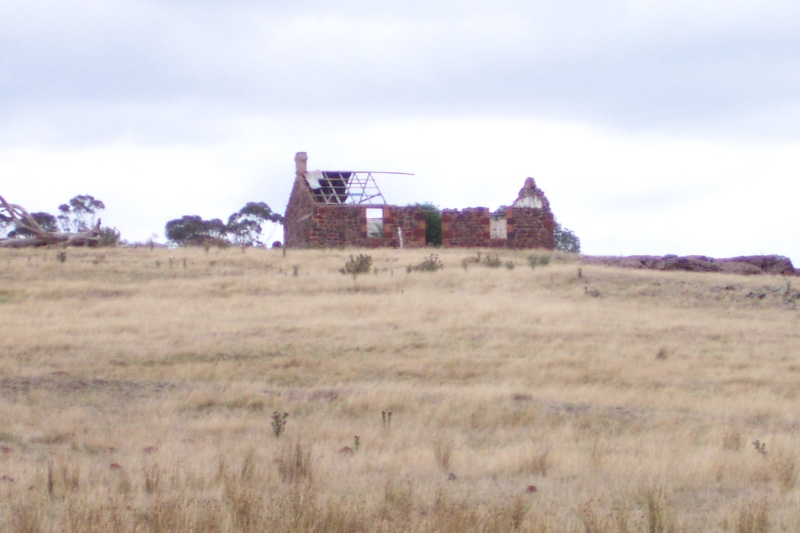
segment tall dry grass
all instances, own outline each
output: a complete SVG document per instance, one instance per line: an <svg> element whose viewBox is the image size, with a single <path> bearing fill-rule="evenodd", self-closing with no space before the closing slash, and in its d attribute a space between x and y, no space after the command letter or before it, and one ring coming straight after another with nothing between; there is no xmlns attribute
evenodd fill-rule
<svg viewBox="0 0 800 533"><path fill-rule="evenodd" d="M786 282L779 278L629 271L583 266L580 278L575 257L552 254L550 265L528 268L527 252L500 252L515 268L489 268L471 260L477 251L441 250L442 272L407 272L430 254L419 250L332 251L226 250L69 250L63 264L52 250L1 250L0 264L0 530L15 531L800 531L798 464L800 314L781 298ZM352 253L373 256L373 271L355 277L338 273ZM289 413L283 433L275 438L272 413ZM602 293L599 298L586 297L584 286Z"/></svg>

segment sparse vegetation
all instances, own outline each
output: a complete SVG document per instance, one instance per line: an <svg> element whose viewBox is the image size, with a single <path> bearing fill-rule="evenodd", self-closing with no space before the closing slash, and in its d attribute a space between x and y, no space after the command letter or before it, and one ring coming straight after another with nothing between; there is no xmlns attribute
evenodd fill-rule
<svg viewBox="0 0 800 533"><path fill-rule="evenodd" d="M751 502L742 508L739 514L738 521L735 526L735 533L767 533L770 531L769 526L769 509L765 500L758 500L760 501Z"/></svg>
<svg viewBox="0 0 800 533"><path fill-rule="evenodd" d="M69 248L69 260L58 264L53 248L0 251L0 531L258 531L401 532L524 531L547 532L717 531L749 533L796 530L800 439L795 428L798 312L786 305L786 278L625 270L582 264L584 279L577 278L575 258L551 251L549 268L460 269L464 256L480 267L487 256L456 249L435 250L444 269L432 276L388 274L422 258L419 250L292 250L285 259L281 250L119 248ZM338 269L361 252L370 256L369 274L353 282ZM531 251L502 250L502 261L524 266ZM602 289L602 299L586 299L586 285Z"/></svg>
<svg viewBox="0 0 800 533"><path fill-rule="evenodd" d="M297 442L296 443L284 445L281 449L277 458L278 468L278 472L281 480L289 483L308 482L313 479L313 464L311 448L308 444Z"/></svg>

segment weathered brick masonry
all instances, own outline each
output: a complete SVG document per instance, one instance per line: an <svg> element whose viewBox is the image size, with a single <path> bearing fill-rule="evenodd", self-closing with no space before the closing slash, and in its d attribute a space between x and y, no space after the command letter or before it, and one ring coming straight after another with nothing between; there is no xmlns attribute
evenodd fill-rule
<svg viewBox="0 0 800 533"><path fill-rule="evenodd" d="M296 176L285 215L284 232L285 246L319 248L348 246L361 247L425 247L425 216L417 207L388 205L366 205L324 202L318 189L313 191L308 180L306 154L301 152L296 155ZM554 249L554 218L544 193L537 187L533 178L528 178L513 205L491 213L487 207L442 210L442 246L449 247L492 248L535 248ZM372 229L368 228L368 212L378 213L378 222L372 222Z"/></svg>
<svg viewBox="0 0 800 533"><path fill-rule="evenodd" d="M442 245L446 247L486 247L490 241L490 209L483 207L477 208L467 208L462 210L454 209L443 209L442 214Z"/></svg>
<svg viewBox="0 0 800 533"><path fill-rule="evenodd" d="M448 247L515 248L518 249L535 248L554 249L554 218L547 199L542 191L537 188L533 178L528 178L513 205L491 213L488 208L446 209L442 211L443 246ZM494 236L491 230L493 220L498 229ZM496 235L506 235L504 238Z"/></svg>
<svg viewBox="0 0 800 533"><path fill-rule="evenodd" d="M402 230L403 247L418 247L425 246L425 226L424 217L416 208L385 205L381 207L383 214L383 236L368 236L366 207L354 205L319 205L309 217L305 234L300 236L299 243L293 231L291 241L287 238L287 246L303 246L315 248L322 248L348 246L361 247L400 247L400 234L397 229Z"/></svg>
<svg viewBox="0 0 800 533"><path fill-rule="evenodd" d="M425 225L424 216L418 208L388 205L374 206L346 204L329 204L321 203L310 187L305 176L307 172L307 155L299 152L296 156L296 176L285 215L284 234L285 246L292 247L326 248L346 246L365 247L397 247L401 246L412 247L425 246ZM382 215L382 227L381 236L369 236L367 225L367 209L377 209Z"/></svg>

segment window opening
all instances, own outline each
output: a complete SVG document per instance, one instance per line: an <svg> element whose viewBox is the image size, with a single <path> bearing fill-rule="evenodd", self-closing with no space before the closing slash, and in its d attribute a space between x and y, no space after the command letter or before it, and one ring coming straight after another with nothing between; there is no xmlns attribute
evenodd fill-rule
<svg viewBox="0 0 800 533"><path fill-rule="evenodd" d="M367 235L369 238L384 237L383 208L366 208L366 219Z"/></svg>
<svg viewBox="0 0 800 533"><path fill-rule="evenodd" d="M490 239L507 239L507 220L505 210L497 209L499 210L490 216Z"/></svg>

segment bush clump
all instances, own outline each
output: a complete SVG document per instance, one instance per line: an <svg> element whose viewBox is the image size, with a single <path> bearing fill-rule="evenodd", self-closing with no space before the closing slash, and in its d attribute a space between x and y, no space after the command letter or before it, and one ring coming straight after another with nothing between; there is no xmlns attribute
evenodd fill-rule
<svg viewBox="0 0 800 533"><path fill-rule="evenodd" d="M533 269L537 264L541 266L546 266L550 264L551 259L549 255L538 256L534 254L527 257L528 263Z"/></svg>
<svg viewBox="0 0 800 533"><path fill-rule="evenodd" d="M443 264L436 254L431 254L430 256L424 259L420 264L406 267L408 273L415 271L422 272L434 272L440 270L444 268Z"/></svg>
<svg viewBox="0 0 800 533"><path fill-rule="evenodd" d="M359 274L370 272L372 264L372 258L370 255L360 254L356 257L351 255L349 260L348 260L340 271L343 274L351 274L355 276Z"/></svg>
<svg viewBox="0 0 800 533"><path fill-rule="evenodd" d="M498 268L504 265L503 261L495 254L487 254L483 260L483 264L488 267L493 268Z"/></svg>

